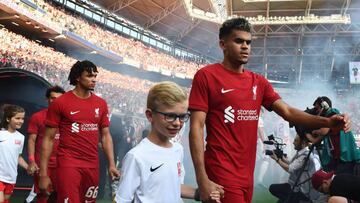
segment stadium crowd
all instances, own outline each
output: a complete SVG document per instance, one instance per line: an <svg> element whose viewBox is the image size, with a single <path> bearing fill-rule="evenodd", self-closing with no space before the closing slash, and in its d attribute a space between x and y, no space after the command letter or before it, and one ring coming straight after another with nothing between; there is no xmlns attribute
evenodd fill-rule
<svg viewBox="0 0 360 203"><path fill-rule="evenodd" d="M0 67L14 67L30 71L44 78L54 85L56 84L62 86L67 90L71 89L67 80L67 73L76 60L52 49L53 48L45 47L20 35L15 34L4 28L0 29L0 44L3 44L0 48ZM145 102L144 97L146 96L146 92L150 87L154 83L149 81L135 78L106 70L100 67L100 73L98 77L98 83L96 89L96 93L104 98L107 102L111 111L115 111L119 114L133 117L133 123L136 131L134 139L140 139L142 130L145 125L143 117Z"/></svg>
<svg viewBox="0 0 360 203"><path fill-rule="evenodd" d="M148 46L141 42L136 40L123 37L118 34L111 32L100 27L96 24L88 21L79 16L66 12L63 8L59 8L42 0L36 0L35 3L45 11L44 17L49 21L57 23L60 27L64 28L82 37L86 40L100 47L118 54L123 57L139 61L141 61L142 67L146 70L166 70L172 73L180 73L192 78L192 77L198 69L204 65L199 62L180 59L174 57ZM18 4L22 6L22 3Z"/></svg>

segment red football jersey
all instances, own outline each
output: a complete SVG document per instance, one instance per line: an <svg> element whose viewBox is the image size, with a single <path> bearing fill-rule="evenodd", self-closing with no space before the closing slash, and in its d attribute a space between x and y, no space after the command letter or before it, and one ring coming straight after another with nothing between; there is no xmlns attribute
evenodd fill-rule
<svg viewBox="0 0 360 203"><path fill-rule="evenodd" d="M255 163L258 121L261 105L270 110L273 103L281 97L274 91L270 83L262 76L246 70L242 73L237 73L226 69L220 64L213 64L199 70L194 77L189 100L189 110L202 111L207 113L206 121L207 141L205 156L205 162L207 173L211 180L228 188L248 188L251 190L253 183L253 175Z"/></svg>
<svg viewBox="0 0 360 203"><path fill-rule="evenodd" d="M35 161L39 167L40 161L40 157L41 147L45 131L45 121L47 114L48 109L43 109L33 114L30 119L28 126L28 134L35 134L37 135L35 145ZM59 142L59 137L60 135L57 131L53 144L53 150L50 158L48 167L52 168L56 167L56 159L57 149Z"/></svg>
<svg viewBox="0 0 360 203"><path fill-rule="evenodd" d="M49 108L46 121L46 125L59 128L60 136L60 141L57 154L57 158L59 166L64 167L74 167L95 168L99 167L98 156L98 152L99 132L102 128L109 127L110 123L109 124L108 110L106 101L92 93L89 98L84 99L78 98L71 90L54 101Z"/></svg>

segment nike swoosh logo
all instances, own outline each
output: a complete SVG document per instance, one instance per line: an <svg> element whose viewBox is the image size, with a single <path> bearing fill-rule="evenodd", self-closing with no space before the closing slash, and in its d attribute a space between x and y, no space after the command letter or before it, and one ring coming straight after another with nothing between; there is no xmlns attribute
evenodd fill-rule
<svg viewBox="0 0 360 203"><path fill-rule="evenodd" d="M81 111L77 111L73 112L71 110L70 114L73 115L80 112Z"/></svg>
<svg viewBox="0 0 360 203"><path fill-rule="evenodd" d="M164 164L162 164L160 165L155 168L150 167L150 171L153 172L162 166Z"/></svg>
<svg viewBox="0 0 360 203"><path fill-rule="evenodd" d="M225 90L223 87L221 90L221 94L222 92L224 94L232 91L236 89L229 89Z"/></svg>

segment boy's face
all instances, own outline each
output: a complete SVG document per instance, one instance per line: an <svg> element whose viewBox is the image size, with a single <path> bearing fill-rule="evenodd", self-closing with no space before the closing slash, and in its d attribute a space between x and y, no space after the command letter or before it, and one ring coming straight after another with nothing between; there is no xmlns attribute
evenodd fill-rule
<svg viewBox="0 0 360 203"><path fill-rule="evenodd" d="M152 126L152 131L156 133L156 134L160 139L164 139L165 138L170 139L176 136L182 127L184 123L184 120L187 120L189 116L188 109L188 105L187 101L183 101L185 102L178 103L175 105L171 107L166 106L162 105L158 106L157 109L153 109L153 110L148 109L146 113L148 120L151 122ZM176 119L171 119L174 118Z"/></svg>

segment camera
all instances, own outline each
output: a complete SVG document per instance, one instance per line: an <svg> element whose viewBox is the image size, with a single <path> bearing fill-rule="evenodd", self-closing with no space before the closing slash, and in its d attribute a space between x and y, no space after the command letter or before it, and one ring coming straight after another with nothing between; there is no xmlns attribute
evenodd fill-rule
<svg viewBox="0 0 360 203"><path fill-rule="evenodd" d="M267 145L274 145L275 147L275 149L273 150L266 150L265 153L267 155L272 155L273 153L274 152L277 157L278 158L280 159L287 156L287 154L283 152L283 148L287 145L284 143L283 142L281 138L275 137L272 134L268 136L268 140L262 142Z"/></svg>

